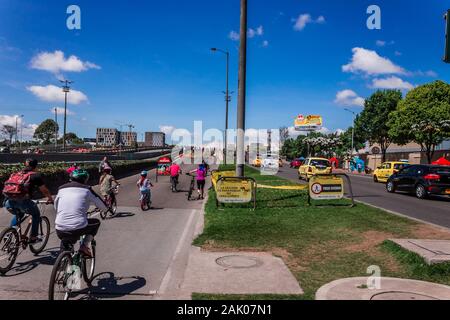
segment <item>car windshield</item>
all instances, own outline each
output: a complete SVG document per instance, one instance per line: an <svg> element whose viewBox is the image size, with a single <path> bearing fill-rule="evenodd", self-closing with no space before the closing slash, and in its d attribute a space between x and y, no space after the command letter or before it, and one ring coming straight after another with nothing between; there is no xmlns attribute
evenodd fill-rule
<svg viewBox="0 0 450 320"><path fill-rule="evenodd" d="M313 159L310 164L311 166L322 167L328 167L330 166L330 162L327 160L319 160Z"/></svg>
<svg viewBox="0 0 450 320"><path fill-rule="evenodd" d="M395 168L393 169L400 170L406 167L408 165L406 164L395 164L394 167Z"/></svg>

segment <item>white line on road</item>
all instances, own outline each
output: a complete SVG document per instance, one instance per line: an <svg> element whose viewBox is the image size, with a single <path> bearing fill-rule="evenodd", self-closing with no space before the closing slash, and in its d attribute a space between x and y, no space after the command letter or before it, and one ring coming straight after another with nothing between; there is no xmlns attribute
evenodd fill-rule
<svg viewBox="0 0 450 320"><path fill-rule="evenodd" d="M180 253L184 244L185 244L188 236L188 233L191 228L191 226L195 217L195 212L196 214L197 210L192 210L189 217L188 221L181 237L178 243L175 251L173 255L165 276L163 278L162 282L158 291L158 295L162 295L162 294L166 293L167 290L171 279L173 275L173 270L175 263L175 261Z"/></svg>

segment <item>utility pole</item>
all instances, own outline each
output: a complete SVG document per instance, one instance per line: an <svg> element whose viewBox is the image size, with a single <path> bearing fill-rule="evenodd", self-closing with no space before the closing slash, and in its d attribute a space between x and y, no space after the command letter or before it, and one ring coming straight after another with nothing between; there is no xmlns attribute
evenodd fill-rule
<svg viewBox="0 0 450 320"><path fill-rule="evenodd" d="M70 87L69 85L73 83L73 81L65 80L60 80L61 83L63 83L63 87L62 88L65 95L65 101L64 118L64 122L63 141L63 152L66 152L66 140L67 120L67 96L70 91Z"/></svg>
<svg viewBox="0 0 450 320"><path fill-rule="evenodd" d="M241 0L240 44L239 65L239 88L238 99L237 122L237 153L236 176L239 177L243 177L245 173L244 171L245 165L245 119L246 97L246 64L247 42L247 0Z"/></svg>
<svg viewBox="0 0 450 320"><path fill-rule="evenodd" d="M57 112L57 108L54 109L55 113L55 124L56 122L55 131L55 152L57 152L58 142L58 123Z"/></svg>
<svg viewBox="0 0 450 320"><path fill-rule="evenodd" d="M21 115L20 117L22 120L20 124L20 135L19 146L19 150L21 150L22 141L23 135L23 121L24 115Z"/></svg>
<svg viewBox="0 0 450 320"><path fill-rule="evenodd" d="M446 26L445 45L445 52L444 56L443 61L447 63L450 63L450 9L449 9L444 16L444 18L446 21Z"/></svg>
<svg viewBox="0 0 450 320"><path fill-rule="evenodd" d="M353 118L352 133L352 145L351 154L351 158L353 158L354 146L355 130L356 114L355 112L351 110L346 108L347 109L343 109L353 114Z"/></svg>

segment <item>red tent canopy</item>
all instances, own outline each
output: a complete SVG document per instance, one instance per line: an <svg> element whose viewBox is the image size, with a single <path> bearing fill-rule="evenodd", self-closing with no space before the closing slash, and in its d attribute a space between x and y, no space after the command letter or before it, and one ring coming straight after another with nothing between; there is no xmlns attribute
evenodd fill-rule
<svg viewBox="0 0 450 320"><path fill-rule="evenodd" d="M449 161L445 158L443 157L441 158L431 164L435 165L448 166L450 166L450 161Z"/></svg>

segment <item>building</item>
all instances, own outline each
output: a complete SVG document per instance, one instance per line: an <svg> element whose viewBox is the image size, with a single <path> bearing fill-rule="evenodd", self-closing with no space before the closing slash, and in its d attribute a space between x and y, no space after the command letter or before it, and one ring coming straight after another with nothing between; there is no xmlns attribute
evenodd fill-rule
<svg viewBox="0 0 450 320"><path fill-rule="evenodd" d="M96 141L97 145L99 146L108 147L112 147L118 145L120 140L120 133L117 129L111 128L97 128Z"/></svg>
<svg viewBox="0 0 450 320"><path fill-rule="evenodd" d="M132 147L136 146L137 142L137 133L135 132L119 132L120 140L121 145L127 147Z"/></svg>
<svg viewBox="0 0 450 320"><path fill-rule="evenodd" d="M148 147L164 147L166 146L166 142L165 140L166 136L164 133L160 132L146 132L145 135L145 146Z"/></svg>

